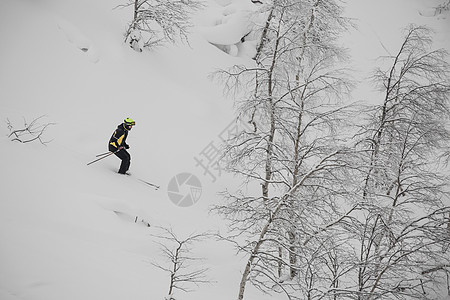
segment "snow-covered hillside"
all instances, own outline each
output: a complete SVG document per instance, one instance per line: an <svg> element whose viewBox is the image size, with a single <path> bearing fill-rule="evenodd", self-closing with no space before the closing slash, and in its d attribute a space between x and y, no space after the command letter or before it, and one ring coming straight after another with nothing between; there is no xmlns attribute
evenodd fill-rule
<svg viewBox="0 0 450 300"><path fill-rule="evenodd" d="M251 28L245 12L252 9L236 0L211 2L194 18L197 25L190 38L190 45L176 45L138 53L123 43L123 34L132 15L130 9L113 9L124 0L1 0L0 5L0 118L4 124L0 128L1 185L0 192L0 300L31 299L35 300L126 299L163 299L168 289L168 274L155 267L152 262L165 263L153 236L159 234L157 226L170 227L180 237L224 228L224 223L219 217L209 214L209 206L221 200L217 193L237 180L226 174L214 173L214 178L201 167L196 160L220 142L220 136L234 120L233 102L222 95L222 86L209 80L208 75L216 69L248 61L250 43L244 45L233 37ZM360 27L344 38L347 47L351 48L356 71L363 77L367 75L374 59L388 51L396 51L403 27L411 22L427 24L437 30L436 45L449 49L450 16L448 12L435 15L432 9L443 1L425 0L372 1L349 0L347 13ZM209 268L210 284L200 286L191 293L176 292L176 299L235 299L244 259L237 257L230 245L210 239L195 245L192 255L205 258L201 264ZM118 124L126 117L137 121L127 140L132 157L130 177L117 175L120 160L112 156L89 166L85 165L107 150L108 139ZM195 175L201 183L201 193L196 204L188 207L177 206L169 199L168 186L175 176L184 172ZM10 141L8 122L17 130L40 116L39 125L51 123L42 136L49 144L43 145L38 141L24 144ZM273 297L248 289L248 299L269 299ZM144 179L162 186L157 191L135 179ZM360 86L354 98L366 97L368 91L366 86Z"/></svg>

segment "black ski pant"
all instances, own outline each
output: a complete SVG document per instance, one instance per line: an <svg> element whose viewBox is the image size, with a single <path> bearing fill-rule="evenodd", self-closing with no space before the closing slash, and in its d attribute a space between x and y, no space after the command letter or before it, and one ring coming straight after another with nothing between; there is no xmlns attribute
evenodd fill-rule
<svg viewBox="0 0 450 300"><path fill-rule="evenodd" d="M117 157L121 159L121 164L118 172L121 174L125 174L128 170L131 162L131 157L129 153L124 148L117 152L114 151L118 150L112 146L108 148L111 152L115 152L115 154Z"/></svg>

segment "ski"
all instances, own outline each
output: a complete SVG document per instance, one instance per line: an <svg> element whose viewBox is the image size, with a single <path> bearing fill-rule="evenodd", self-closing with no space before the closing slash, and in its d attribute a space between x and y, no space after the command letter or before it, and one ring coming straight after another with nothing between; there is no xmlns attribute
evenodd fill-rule
<svg viewBox="0 0 450 300"><path fill-rule="evenodd" d="M161 187L160 186L145 180L138 178L127 172L124 174L120 176L124 176L124 175L128 177L138 181L152 187L156 190L157 190ZM118 172L117 174L119 174Z"/></svg>
<svg viewBox="0 0 450 300"><path fill-rule="evenodd" d="M146 184L154 188L156 189L154 190L157 190L161 187L157 185L152 183L139 178L134 178L141 182Z"/></svg>

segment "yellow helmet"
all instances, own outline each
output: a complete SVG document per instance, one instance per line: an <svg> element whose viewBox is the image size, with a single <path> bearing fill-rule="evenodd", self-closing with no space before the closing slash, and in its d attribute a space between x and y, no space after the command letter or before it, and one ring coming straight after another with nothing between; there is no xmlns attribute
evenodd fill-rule
<svg viewBox="0 0 450 300"><path fill-rule="evenodd" d="M135 125L135 121L130 118L126 118L125 120L124 118L124 122L126 126L133 126Z"/></svg>

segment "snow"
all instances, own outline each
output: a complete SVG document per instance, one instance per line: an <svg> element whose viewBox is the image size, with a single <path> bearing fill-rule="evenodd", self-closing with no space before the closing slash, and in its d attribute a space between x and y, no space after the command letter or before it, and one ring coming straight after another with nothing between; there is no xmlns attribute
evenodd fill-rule
<svg viewBox="0 0 450 300"><path fill-rule="evenodd" d="M262 12L258 14L261 8L260 4L249 1L230 0L210 3L205 13L206 18L202 18L203 22L199 23L196 30L205 40L221 49L232 56L251 58L256 54L255 49L258 41L256 35L251 33L257 26L262 27L267 18L266 14Z"/></svg>
<svg viewBox="0 0 450 300"><path fill-rule="evenodd" d="M211 205L221 200L217 193L236 181L224 173L214 183L195 162L194 158L222 132L234 118L232 101L223 97L221 84L211 82L207 75L217 69L248 61L256 41L250 37L247 44L240 42L241 37L250 32L255 21L247 16L258 8L256 4L234 0L218 2L211 1L195 18L197 24L190 38L190 45L178 45L137 53L123 43L123 33L131 15L128 9L112 9L122 2L118 0L42 0L38 1L2 0L0 7L0 120L9 120L17 129L41 115L41 122L55 122L44 133L45 138L52 141L45 146L37 142L24 144L9 141L6 123L0 127L0 151L2 170L0 196L0 300L38 299L163 299L168 290L168 275L150 264L161 255L151 236L154 226L170 226L178 236L225 228L223 220L207 211ZM450 16L448 12L435 16L429 10L442 1L400 0L395 2L387 1L349 0L347 14L357 19L359 28L345 38L345 45L351 48L356 71L363 77L367 75L375 57L397 49L402 27L411 22L430 24L437 32L436 45L450 49L448 37ZM200 244L194 249L197 255L206 259L204 264L211 269L209 275L214 283L199 287L195 292L174 294L176 299L231 299L235 297L245 260L237 256L230 245L211 240ZM132 158L131 168L132 178L115 174L120 161L112 156L90 166L85 165L99 153L107 151L107 142L114 129L126 117L137 121L127 140ZM184 171L196 175L202 184L202 196L194 206L178 207L169 200L167 186L171 179ZM273 299L248 287L248 299ZM162 186L157 192L132 177L144 179ZM355 98L367 95L367 87L363 85L356 91Z"/></svg>
<svg viewBox="0 0 450 300"><path fill-rule="evenodd" d="M73 43L76 48L84 52L86 52L88 57L91 62L96 63L99 61L99 54L95 47L89 39L82 33L78 29L78 28L66 20L62 19L57 19L57 25L60 30L64 33L67 39L71 43Z"/></svg>

